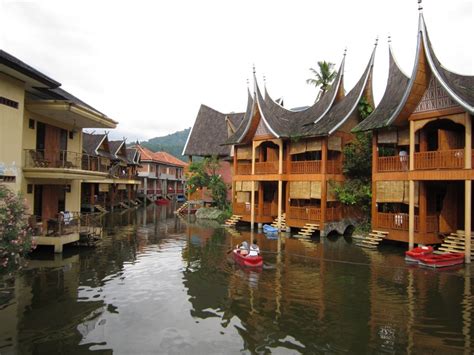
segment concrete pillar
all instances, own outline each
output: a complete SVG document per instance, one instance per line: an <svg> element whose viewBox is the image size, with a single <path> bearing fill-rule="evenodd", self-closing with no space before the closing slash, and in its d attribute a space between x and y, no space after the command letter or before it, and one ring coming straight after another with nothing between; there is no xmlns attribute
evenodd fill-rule
<svg viewBox="0 0 474 355"><path fill-rule="evenodd" d="M147 179L145 176L144 181L144 205L146 205L147 197L147 190L148 186L147 183Z"/></svg>
<svg viewBox="0 0 474 355"><path fill-rule="evenodd" d="M157 181L155 178L153 181L153 190L154 188L153 199L156 200L157 198Z"/></svg>
<svg viewBox="0 0 474 355"><path fill-rule="evenodd" d="M258 228L260 231L263 227L263 223L258 223Z"/></svg>
<svg viewBox="0 0 474 355"><path fill-rule="evenodd" d="M63 244L61 243L55 243L54 246L54 253L62 253L63 251Z"/></svg>

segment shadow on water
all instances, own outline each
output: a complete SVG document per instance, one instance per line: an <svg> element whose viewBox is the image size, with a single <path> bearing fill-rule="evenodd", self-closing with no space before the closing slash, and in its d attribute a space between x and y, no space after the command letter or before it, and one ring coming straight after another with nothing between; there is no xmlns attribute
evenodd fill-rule
<svg viewBox="0 0 474 355"><path fill-rule="evenodd" d="M174 206L153 206L104 215L105 237L96 249L66 247L63 255L55 255L48 250L34 252L27 268L10 277L2 277L0 290L0 353L72 353L94 351L101 353L197 353L336 353L472 353L472 268L458 268L450 270L429 270L404 264L402 249L389 245L374 251L358 248L347 235L303 240L280 236L273 238L246 230L227 230L214 223L174 216ZM265 262L263 268L251 269L235 264L230 251L236 244L254 239L258 241Z"/></svg>

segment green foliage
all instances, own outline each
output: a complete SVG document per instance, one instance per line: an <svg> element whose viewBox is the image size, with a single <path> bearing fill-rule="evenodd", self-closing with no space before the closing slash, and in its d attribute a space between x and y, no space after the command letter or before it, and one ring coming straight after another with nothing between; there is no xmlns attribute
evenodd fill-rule
<svg viewBox="0 0 474 355"><path fill-rule="evenodd" d="M363 120L369 116L373 111L373 109L371 105L367 100L365 97L362 97L358 105L358 111L360 115L361 120Z"/></svg>
<svg viewBox="0 0 474 355"><path fill-rule="evenodd" d="M213 200L218 208L222 210L226 209L228 205L227 196L228 187L225 183L220 175L216 175L220 166L220 163L217 157L203 159L202 161L194 162L189 166L189 172L187 182L187 186L190 192L193 193L198 189L207 188L210 192Z"/></svg>
<svg viewBox="0 0 474 355"><path fill-rule="evenodd" d="M344 164L343 171L345 176L347 177L355 179L371 180L372 160L372 149L371 145L372 137L372 132L359 132L355 134L355 139L349 144L345 146L343 151L344 157Z"/></svg>
<svg viewBox="0 0 474 355"><path fill-rule="evenodd" d="M328 91L331 86L332 81L334 80L337 75L337 71L334 70L335 64L330 62L322 61L317 61L318 67L317 69L311 68L309 69L314 76L314 78L310 78L306 80L307 84L315 86L316 88L321 87L317 97L315 101L319 99Z"/></svg>
<svg viewBox="0 0 474 355"><path fill-rule="evenodd" d="M0 271L9 270L16 268L20 266L20 258L28 253L32 248L32 244L31 233L28 225L26 213L27 208L20 197L15 194L4 185L0 185Z"/></svg>
<svg viewBox="0 0 474 355"><path fill-rule="evenodd" d="M188 158L181 155L188 136L190 131L190 127L181 131L176 132L165 136L153 138L147 141L142 142L140 144L154 152L159 151L164 151L186 162Z"/></svg>

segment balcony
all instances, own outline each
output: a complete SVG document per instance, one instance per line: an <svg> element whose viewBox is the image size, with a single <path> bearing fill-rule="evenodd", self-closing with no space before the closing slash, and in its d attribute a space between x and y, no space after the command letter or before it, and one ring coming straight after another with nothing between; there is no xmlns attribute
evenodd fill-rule
<svg viewBox="0 0 474 355"><path fill-rule="evenodd" d="M237 168L237 175L251 175L252 169L252 164L250 163L238 163Z"/></svg>
<svg viewBox="0 0 474 355"><path fill-rule="evenodd" d="M465 163L465 149L456 149L452 150L433 151L417 152L414 153L414 169L417 170L453 169L464 169ZM400 172L409 170L409 156L389 156L387 157L378 157L377 172Z"/></svg>
<svg viewBox="0 0 474 355"><path fill-rule="evenodd" d="M376 214L376 220L374 224L377 228L397 230L404 231L408 231L409 227L409 215L405 213L380 213L380 212ZM435 215L430 215L426 217L426 233L437 233L439 229L438 222L438 217ZM418 215L415 215L414 226L414 231L419 233L420 229L420 219Z"/></svg>
<svg viewBox="0 0 474 355"><path fill-rule="evenodd" d="M415 156L414 162L415 168L420 170L427 169L463 169L465 164L465 149L454 149L456 150L435 151L419 152L414 154Z"/></svg>
<svg viewBox="0 0 474 355"><path fill-rule="evenodd" d="M294 219L306 221L319 222L321 221L321 208L313 207L290 207L287 213L287 219ZM327 207L326 210L326 215L325 222L332 221L339 221L342 217L342 209L339 207Z"/></svg>
<svg viewBox="0 0 474 355"><path fill-rule="evenodd" d="M239 215L250 215L251 213L251 204L249 203L241 203L235 202L233 205L233 213ZM268 202L263 204L263 213L261 216L265 217L269 217L276 216L277 214L277 205L274 203ZM258 204L254 204L255 210L255 216L259 216L258 211Z"/></svg>
<svg viewBox="0 0 474 355"><path fill-rule="evenodd" d="M316 160L314 161L292 161L290 164L290 170L292 174L317 174L321 173L321 162L320 160Z"/></svg>
<svg viewBox="0 0 474 355"><path fill-rule="evenodd" d="M96 157L90 156L86 154L68 151L49 152L44 150L26 149L24 152L24 168L29 169L31 168L44 170L45 169L53 169L78 170L104 173L108 173L108 166L100 164L99 159Z"/></svg>

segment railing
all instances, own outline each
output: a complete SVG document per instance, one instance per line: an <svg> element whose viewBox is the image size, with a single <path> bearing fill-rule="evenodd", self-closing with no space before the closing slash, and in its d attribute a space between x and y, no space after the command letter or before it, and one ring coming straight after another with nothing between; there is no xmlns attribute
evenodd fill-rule
<svg viewBox="0 0 474 355"><path fill-rule="evenodd" d="M250 175L252 170L252 164L248 163L238 163L237 168L237 174L240 175Z"/></svg>
<svg viewBox="0 0 474 355"><path fill-rule="evenodd" d="M421 152L415 153L415 169L460 169L464 168L465 162L464 155L465 149L456 149L454 150L435 151L431 151Z"/></svg>
<svg viewBox="0 0 474 355"><path fill-rule="evenodd" d="M408 231L409 227L409 215L405 213L377 213L376 218L376 227L380 228L384 228L398 230ZM430 233L434 233L439 230L438 217L435 215L430 215L426 217L426 232ZM419 232L420 230L420 217L417 215L415 215L414 222L414 231Z"/></svg>
<svg viewBox="0 0 474 355"><path fill-rule="evenodd" d="M339 221L342 217L342 208L340 207L330 207L326 208L326 217L325 221Z"/></svg>
<svg viewBox="0 0 474 355"><path fill-rule="evenodd" d="M79 233L81 224L81 214L78 212L62 212L64 213L59 213L53 218L42 218L38 216L33 215L29 216L28 221L29 226L31 229L33 236L60 236L69 234L74 233Z"/></svg>
<svg viewBox="0 0 474 355"><path fill-rule="evenodd" d="M104 172L104 173L108 172L107 166L101 165L98 161L97 157L90 156L86 154L62 150L63 151L53 151L34 149L25 149L25 163L24 168L51 168L74 169L93 171Z"/></svg>
<svg viewBox="0 0 474 355"><path fill-rule="evenodd" d="M290 163L290 167L291 173L296 174L314 174L321 173L321 162L320 160L317 160L313 161L293 161Z"/></svg>
<svg viewBox="0 0 474 355"><path fill-rule="evenodd" d="M321 210L320 208L312 207L289 207L289 211L287 213L287 218L303 220L314 221L320 221L321 219Z"/></svg>
<svg viewBox="0 0 474 355"><path fill-rule="evenodd" d="M247 203L235 202L233 205L233 212L234 214L243 215L250 215L251 213L251 204ZM271 216L276 216L277 214L277 205L273 203L264 203L263 206L263 214L262 216L270 217ZM258 209L258 204L255 204L255 216L259 216Z"/></svg>
<svg viewBox="0 0 474 355"><path fill-rule="evenodd" d="M256 162L255 165L255 174L278 174L279 168L279 162L277 161L274 161L270 162Z"/></svg>
<svg viewBox="0 0 474 355"><path fill-rule="evenodd" d="M339 160L327 160L327 173L330 174L342 174L342 162Z"/></svg>
<svg viewBox="0 0 474 355"><path fill-rule="evenodd" d="M378 172L388 172L403 171L407 171L409 167L409 158L406 154L405 156L394 156L380 157L378 158L377 169Z"/></svg>

